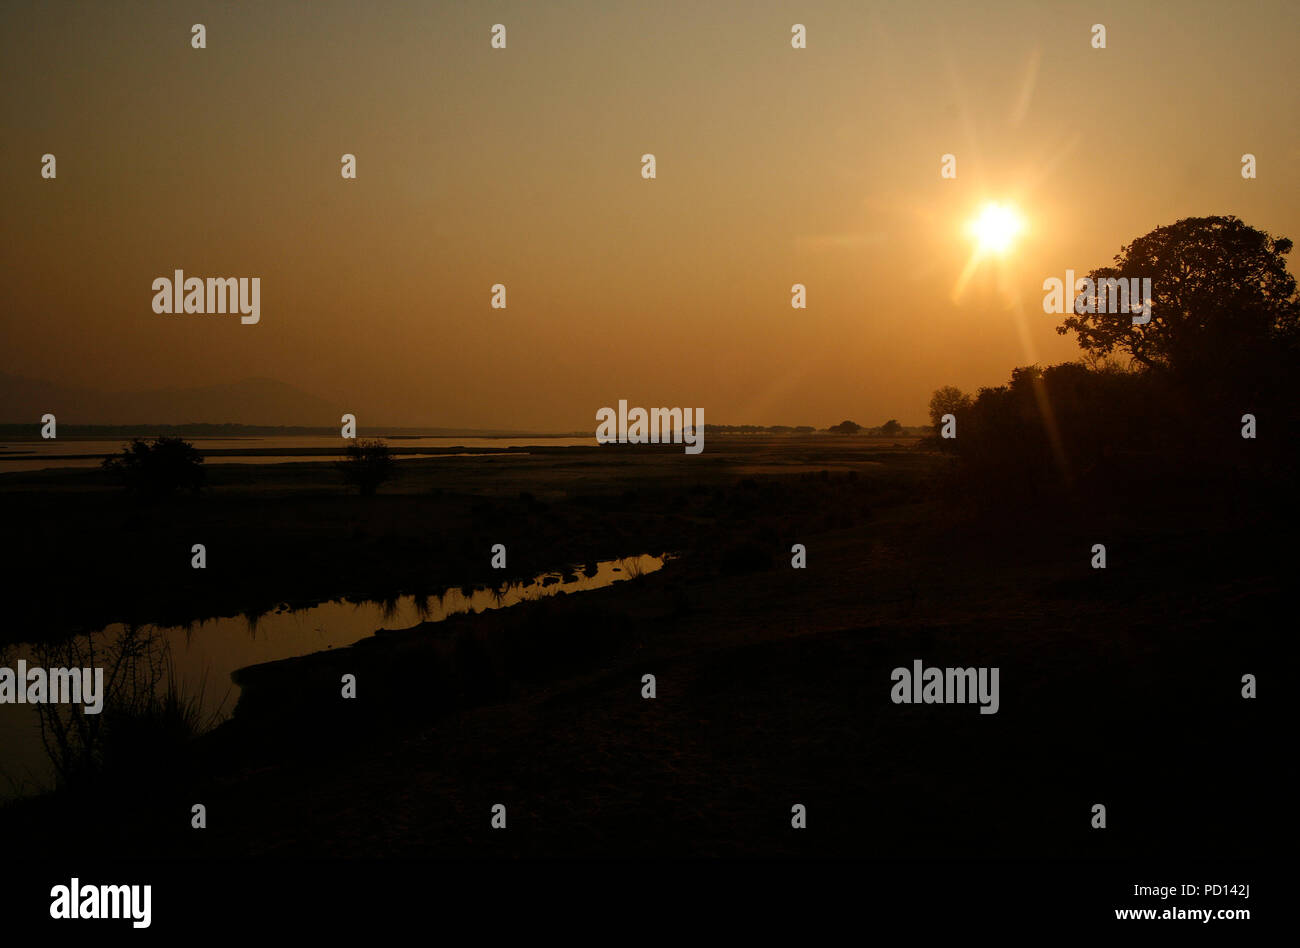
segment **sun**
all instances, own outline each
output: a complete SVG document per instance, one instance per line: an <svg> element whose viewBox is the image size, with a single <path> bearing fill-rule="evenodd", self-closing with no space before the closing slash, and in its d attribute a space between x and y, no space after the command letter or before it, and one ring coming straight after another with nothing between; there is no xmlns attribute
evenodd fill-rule
<svg viewBox="0 0 1300 948"><path fill-rule="evenodd" d="M979 253L1003 254L1010 248L1015 238L1024 228L1023 220L1012 206L989 202L983 207L978 217L970 223L970 232L976 239Z"/></svg>

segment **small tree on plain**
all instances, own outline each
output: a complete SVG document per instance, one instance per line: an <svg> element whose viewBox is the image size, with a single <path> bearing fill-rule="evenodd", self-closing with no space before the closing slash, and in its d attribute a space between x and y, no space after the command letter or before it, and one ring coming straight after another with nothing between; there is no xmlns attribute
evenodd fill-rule
<svg viewBox="0 0 1300 948"><path fill-rule="evenodd" d="M128 492L147 499L158 499L169 495L180 489L188 489L196 493L204 483L203 456L189 443L180 438L160 437L150 443L140 439L134 440L117 455L104 459L102 468L120 480Z"/></svg>
<svg viewBox="0 0 1300 948"><path fill-rule="evenodd" d="M361 496L369 496L374 494L379 485L391 478L395 470L395 463L389 451L387 444L381 440L362 440L348 446L345 451L345 457L339 466L347 483L358 488Z"/></svg>

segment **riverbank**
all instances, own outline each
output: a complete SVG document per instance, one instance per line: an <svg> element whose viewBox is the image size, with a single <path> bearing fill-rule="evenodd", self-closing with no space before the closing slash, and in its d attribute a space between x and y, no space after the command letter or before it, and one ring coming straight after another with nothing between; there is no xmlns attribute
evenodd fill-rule
<svg viewBox="0 0 1300 948"><path fill-rule="evenodd" d="M1283 601L1295 554L1258 540L1278 511L1267 495L1232 507L1207 484L1167 485L1161 503L1112 511L1063 504L992 510L943 484L944 460L912 449L844 442L835 458L778 447L721 455L702 466L673 455L559 454L549 471L468 466L437 501L502 517L531 516L525 536L591 544L593 537L663 537L681 556L638 581L377 636L355 646L242 670L243 696L234 720L121 786L47 796L0 811L5 838L122 855L207 856L779 855L1049 857L1262 855L1274 844L1259 798L1288 783L1275 721L1281 693L1273 683L1247 702L1240 678L1276 667L1280 636L1271 619ZM896 705L890 700L892 668L925 665L1000 668L1000 710L991 716L965 705ZM400 534L421 507L419 490L395 496L390 528ZM1111 565L1092 569L1090 549L1104 537ZM806 805L808 830L791 829L791 806ZM207 829L190 828L192 804L207 807ZM1108 830L1090 826L1095 803L1108 807ZM807 568L791 569L792 544L806 545ZM491 829L492 806L506 806L507 829ZM343 698L344 675L355 676L355 699ZM647 673L655 676L656 697L642 698Z"/></svg>
<svg viewBox="0 0 1300 948"><path fill-rule="evenodd" d="M24 595L15 599L0 642L43 640L116 622L179 625L216 616L265 614L285 604L298 608L338 598L383 600L399 595L425 595L455 585L475 586L523 580L567 563L618 558L632 551L689 550L710 539L699 528L727 510L725 501L711 511L715 491L721 501L740 479L765 472L832 473L856 469L885 482L934 465L933 461L887 442L828 443L826 439L726 439L728 447L684 462L673 446L561 447L501 452L498 456L400 460L396 477L372 498L349 493L332 462L243 465L207 464L207 487L201 497L179 496L158 504L139 504L124 496L100 470L70 470L0 476L0 517L23 542L0 549L0 569ZM498 543L507 547L507 569L493 569L490 550ZM207 568L191 568L193 544L206 546Z"/></svg>

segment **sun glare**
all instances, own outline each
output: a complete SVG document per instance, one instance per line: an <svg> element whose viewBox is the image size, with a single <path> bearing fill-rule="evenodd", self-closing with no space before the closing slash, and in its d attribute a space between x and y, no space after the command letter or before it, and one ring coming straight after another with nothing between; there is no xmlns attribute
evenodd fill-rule
<svg viewBox="0 0 1300 948"><path fill-rule="evenodd" d="M1008 250L1015 238L1023 228L1023 222L1015 210L1009 206L993 203L985 205L976 219L971 222L970 230L976 240L980 252L1000 254Z"/></svg>

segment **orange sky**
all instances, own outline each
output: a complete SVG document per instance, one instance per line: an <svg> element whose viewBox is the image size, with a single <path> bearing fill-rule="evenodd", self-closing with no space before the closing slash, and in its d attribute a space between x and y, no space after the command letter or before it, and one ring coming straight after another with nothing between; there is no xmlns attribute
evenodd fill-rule
<svg viewBox="0 0 1300 948"><path fill-rule="evenodd" d="M267 375L350 407L364 423L569 430L593 428L596 409L618 403L701 407L715 424L922 423L934 387L1000 384L1015 364L1075 358L1077 349L1042 311L1042 280L1103 265L1131 239L1182 217L1232 213L1271 233L1300 239L1298 35L1293 4L732 2L260 3L9 3L0 8L5 133L0 143L4 317L0 327L0 372L113 390L214 384ZM151 282L180 268L189 275L262 277L261 322L153 314ZM972 251L965 223L986 199L1015 201L1029 228L1000 267L982 266L956 302L952 291ZM790 24L807 24L808 49L790 49ZM339 177L342 153L357 154L358 180ZM508 309L490 309L490 286L507 284ZM958 179L940 179L940 155L957 155ZM190 48L190 24L207 25L207 50ZM1242 153L1257 155L1259 179L1240 178ZM790 286L808 286L808 309L790 309ZM656 154L658 179L640 178L640 155ZM40 178L40 157L56 154L58 179ZM490 49L490 27L507 25L507 49ZM1091 24L1107 26L1107 50L1090 47Z"/></svg>

